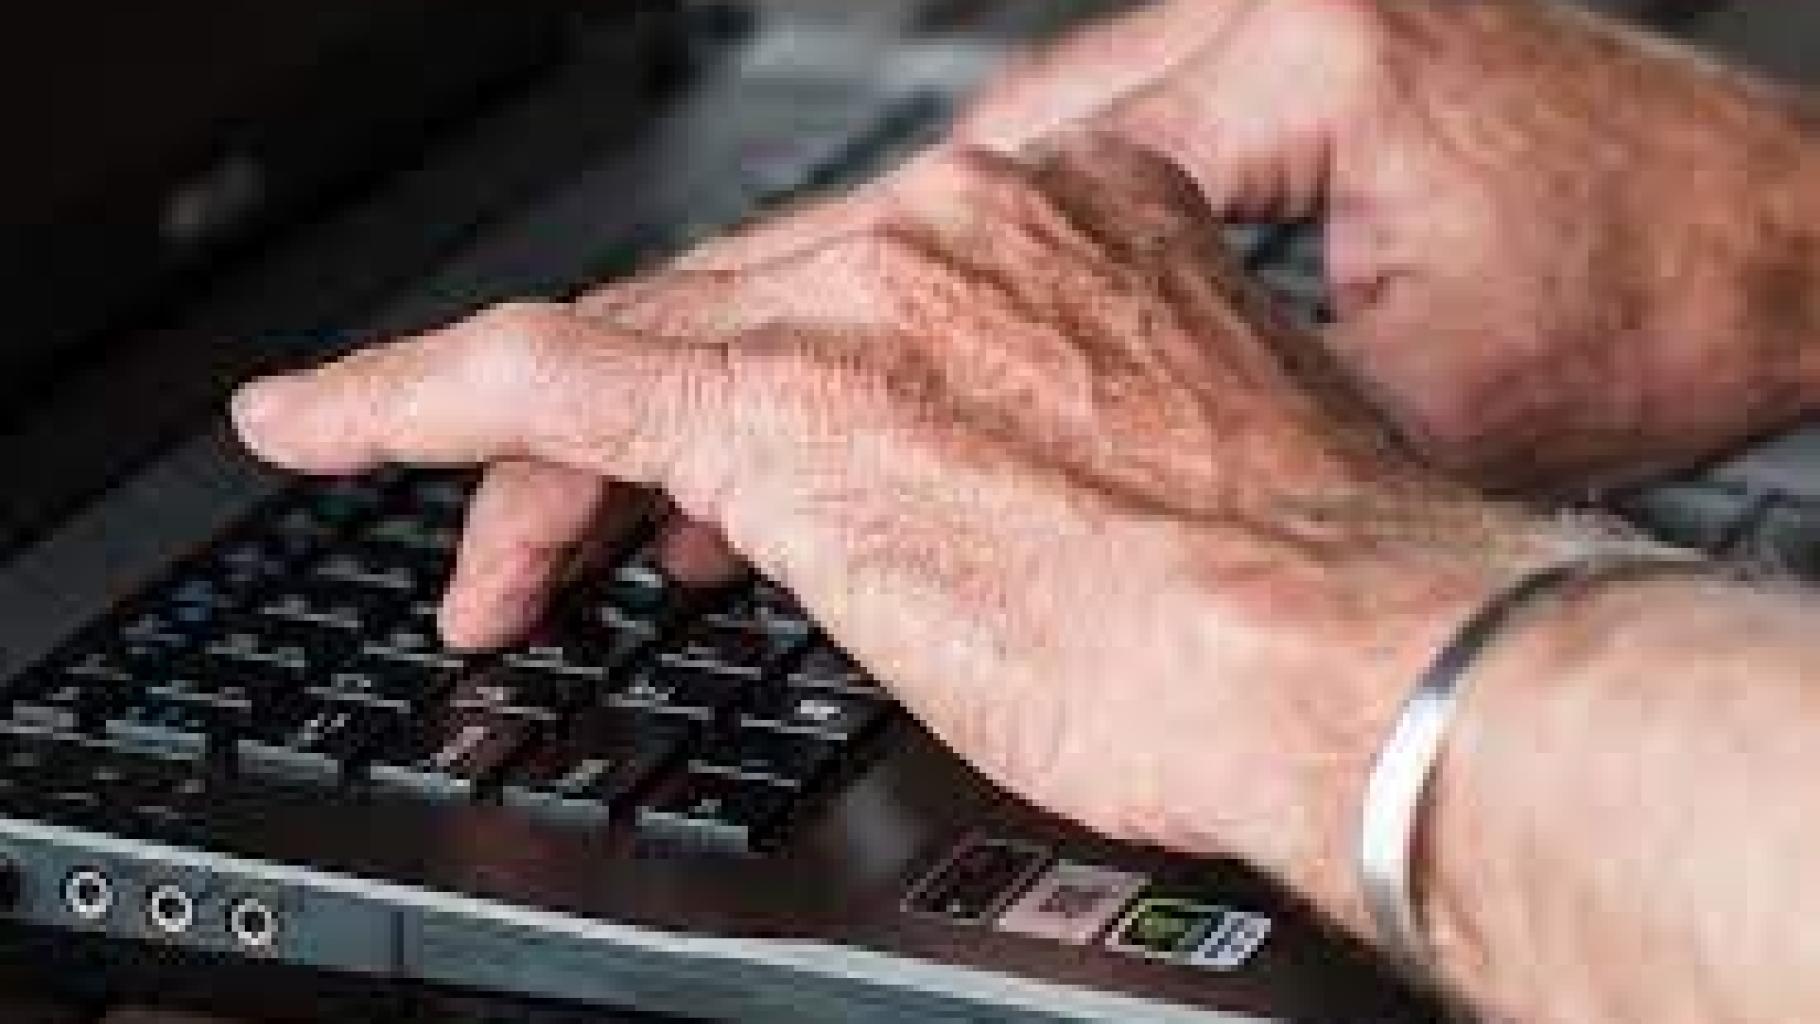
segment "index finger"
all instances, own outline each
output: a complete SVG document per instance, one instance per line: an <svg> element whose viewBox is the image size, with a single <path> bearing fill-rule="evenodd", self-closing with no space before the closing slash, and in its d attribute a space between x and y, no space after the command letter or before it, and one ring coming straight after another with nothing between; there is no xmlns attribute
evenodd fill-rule
<svg viewBox="0 0 1820 1024"><path fill-rule="evenodd" d="M726 354L721 346L654 343L578 318L562 305L521 303L501 306L419 338L372 347L318 369L255 381L234 395L232 416L243 439L259 456L279 467L310 474L353 474L391 463L454 465L532 459L588 470L629 482L668 486L679 457L713 428L706 420L723 406Z"/></svg>

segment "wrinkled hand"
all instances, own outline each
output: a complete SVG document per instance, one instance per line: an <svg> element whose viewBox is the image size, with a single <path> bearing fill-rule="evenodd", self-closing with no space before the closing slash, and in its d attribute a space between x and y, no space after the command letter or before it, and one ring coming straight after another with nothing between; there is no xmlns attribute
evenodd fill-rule
<svg viewBox="0 0 1820 1024"><path fill-rule="evenodd" d="M1678 468L1812 411L1820 333L1820 162L1812 114L1789 97L1669 44L1556 4L1519 0L1173 0L1088 31L1009 74L958 131L962 142L1014 149L1062 126L1089 122L1167 154L1192 173L1220 216L1269 220L1322 216L1340 323L1325 338L1332 352L1404 434L1440 463L1500 486L1575 486Z"/></svg>
<svg viewBox="0 0 1820 1024"><path fill-rule="evenodd" d="M389 462L496 465L491 495L605 479L657 487L786 586L923 721L988 774L1040 804L1119 836L1248 856L1343 911L1349 900L1343 852L1365 763L1409 681L1458 616L1516 565L1538 557L1539 530L1418 473L1307 356L1315 349L1259 314L1242 288L1190 183L1159 160L1119 147L1084 145L1031 166L966 151L926 162L839 234L744 270L680 269L598 293L579 307L509 305L425 338L369 349L323 369L251 385L235 402L243 435L269 461L309 473L351 473ZM585 501L524 502L529 535L483 494L474 527L496 538L465 550L457 586L488 593L479 604L531 603L548 579L522 570L579 535ZM532 537L502 585L473 562L511 547L498 536Z"/></svg>

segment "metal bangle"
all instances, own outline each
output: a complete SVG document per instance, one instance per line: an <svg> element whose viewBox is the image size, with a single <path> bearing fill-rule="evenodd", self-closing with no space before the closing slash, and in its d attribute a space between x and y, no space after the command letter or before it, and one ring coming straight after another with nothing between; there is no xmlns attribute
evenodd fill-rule
<svg viewBox="0 0 1820 1024"><path fill-rule="evenodd" d="M1426 671L1402 711L1369 776L1361 814L1357 866L1369 920L1391 961L1418 978L1433 967L1432 951L1421 922L1414 890L1412 865L1424 801L1471 668L1522 612L1570 587L1585 587L1630 577L1702 571L1711 565L1692 553L1667 550L1625 552L1536 570L1492 598L1464 623Z"/></svg>

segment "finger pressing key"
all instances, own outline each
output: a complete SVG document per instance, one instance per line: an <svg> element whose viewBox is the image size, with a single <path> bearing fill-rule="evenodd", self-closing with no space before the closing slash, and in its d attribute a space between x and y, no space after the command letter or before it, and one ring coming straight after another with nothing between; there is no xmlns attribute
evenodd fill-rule
<svg viewBox="0 0 1820 1024"><path fill-rule="evenodd" d="M456 569L441 609L441 624L448 643L458 648L485 649L511 643L533 626L576 555L597 531L612 528L604 520L610 506L622 506L637 497L592 472L536 462L505 462L490 468L469 510Z"/></svg>

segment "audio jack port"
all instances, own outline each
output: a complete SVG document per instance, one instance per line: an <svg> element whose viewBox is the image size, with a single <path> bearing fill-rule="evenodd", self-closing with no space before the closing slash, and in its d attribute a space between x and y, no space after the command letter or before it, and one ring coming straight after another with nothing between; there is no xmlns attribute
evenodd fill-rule
<svg viewBox="0 0 1820 1024"><path fill-rule="evenodd" d="M107 875L95 868L82 868L71 872L65 879L61 888L64 905L73 916L83 921L94 922L107 918L114 907L116 896L113 884Z"/></svg>
<svg viewBox="0 0 1820 1024"><path fill-rule="evenodd" d="M278 916L270 906L259 900L247 898L235 901L229 909L227 923L229 934L242 946L251 949L269 949L275 944L278 936Z"/></svg>
<svg viewBox="0 0 1820 1024"><path fill-rule="evenodd" d="M112 912L116 894L113 890L113 880L94 868L77 868L64 879L64 905L78 920L101 920Z"/></svg>
<svg viewBox="0 0 1820 1024"><path fill-rule="evenodd" d="M196 905L190 894L178 886L167 884L152 889L147 898L147 916L154 928L165 935L177 936L187 933L194 924L196 917Z"/></svg>

